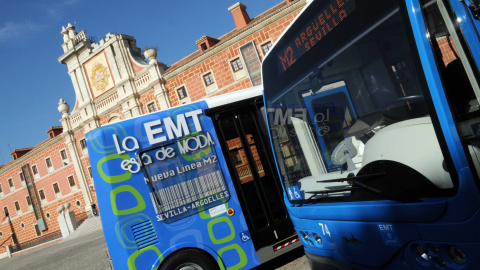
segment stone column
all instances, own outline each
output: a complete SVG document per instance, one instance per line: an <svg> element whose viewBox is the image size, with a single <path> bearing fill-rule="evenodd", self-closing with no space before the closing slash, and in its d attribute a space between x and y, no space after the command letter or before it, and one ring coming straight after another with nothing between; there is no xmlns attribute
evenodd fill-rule
<svg viewBox="0 0 480 270"><path fill-rule="evenodd" d="M93 202L92 195L91 195L87 180L83 171L80 156L77 149L75 145L75 141L68 111L69 111L69 105L62 99L60 99L58 110L62 114L62 118L60 121L63 127L63 132L66 133L65 138L66 144L71 154L72 162L74 166L76 174L85 203L85 210L88 216L92 216L91 211L91 205Z"/></svg>

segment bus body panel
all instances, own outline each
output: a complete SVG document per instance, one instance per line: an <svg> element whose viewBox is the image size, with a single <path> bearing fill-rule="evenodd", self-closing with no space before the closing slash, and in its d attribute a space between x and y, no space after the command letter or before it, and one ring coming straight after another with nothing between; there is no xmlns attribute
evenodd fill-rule
<svg viewBox="0 0 480 270"><path fill-rule="evenodd" d="M259 264L251 239L246 238L242 240L242 236L248 235L248 229L221 149L210 118L206 117L203 113L209 106L204 101L158 112L117 123L106 125L87 134L88 150L97 194L103 193L97 197L105 236L115 269L149 269L175 251L182 248L197 248L208 251L222 268L249 269ZM146 183L146 177L139 166L137 156L143 151L166 144L179 142L175 134L180 134L187 138L195 135L185 133L198 132L199 127L204 134L209 134L213 140L213 144L204 148L211 147L218 161L224 180L228 185L226 191L202 199L206 202L222 201L215 206L218 212L209 213L215 209L204 210L201 203L192 202L159 214L151 189ZM169 224L168 219L182 214L187 208L198 208L199 213L186 216ZM162 181L181 173L184 166L178 163ZM164 151L150 158L162 160L168 153ZM194 157L193 162L205 162L201 156ZM168 128L164 124L166 118L173 119ZM186 121L188 128L176 120L180 118ZM231 216L227 214L227 209L233 209L236 213ZM199 109L201 113L191 114ZM151 196L141 196L147 193ZM162 239L171 239L167 242Z"/></svg>
<svg viewBox="0 0 480 270"><path fill-rule="evenodd" d="M435 63L427 35L425 23L421 11L419 2L414 0L407 0L407 6L412 7L408 9L411 20L411 24L419 52L421 56L421 61L424 68L426 78L430 88L441 90L430 92L440 124L454 164L458 173L459 181L459 190L457 196L448 202L448 207L452 211L446 211L442 218L442 221L464 221L469 218L477 211L480 206L480 198L478 190L478 184L475 183L470 166L467 161L466 154L462 146L459 135L455 128L455 123L453 122L452 113L449 108L445 93ZM476 43L468 43L478 45L478 38ZM466 23L469 27L471 30L471 25ZM470 198L468 201L463 198ZM478 54L478 50L473 53ZM462 212L457 210L462 208Z"/></svg>
<svg viewBox="0 0 480 270"><path fill-rule="evenodd" d="M418 72L423 74L428 93L425 98L430 103L431 123L439 142L438 152L445 155L442 167L437 164L433 168L449 172L456 191L444 196L427 196L406 203L396 199L348 200L342 201L342 192L354 192L355 189L339 190L340 195L328 200L329 189L322 190L323 183L347 182L341 179L354 176L359 171L343 168L332 176L306 174L300 185L294 186L295 176L286 172L281 148L283 140L277 139L277 132L270 132L278 169L282 177L285 192L293 191L301 193L301 199L297 202L293 196L284 198L294 226L303 241L311 269L477 269L480 264L477 254L480 249L479 218L480 198L477 172L478 162L474 157L475 149L465 147L457 128L459 124L452 114L450 100L434 56L430 36L436 33L426 31L425 18L422 9L432 5L437 5L437 1L431 1L423 6L416 0L407 0L393 12L401 15L411 29L414 45L410 47L418 57L421 68ZM346 34L338 43L339 52L323 40L335 35L324 31L325 36L312 41L306 51L287 48L303 43L306 36L310 37L315 28L346 3L356 2L356 10L343 17L348 19L351 14L364 12L361 1L325 1L313 0L300 14L281 36L264 61L262 69L265 89L265 106L272 116L267 117L270 130L277 130L279 125L289 126L290 118L303 119L301 114L288 114L289 110L305 109L311 119L315 119L311 106L305 98L309 91L315 95L315 91L312 81L318 76L323 84L324 78L315 72L327 70L323 75L337 76L341 81L343 73L330 67L345 59L334 58L346 51L342 46L348 47L368 35L371 31L391 18L387 16L372 25L368 24L358 38ZM469 63L477 71L480 61L480 41L476 27L480 25L479 20L471 21L462 1L439 0L453 7L464 35L472 57ZM304 56L316 43L324 42L333 55L327 55L315 62L311 59L314 55ZM315 133L315 123L310 124L312 138L300 138L296 146L302 148L307 139L316 138L318 148L324 147L321 136ZM311 194L303 193L302 184L310 179L309 188L318 183L319 191L309 190ZM274 122L276 109L284 114L286 123ZM324 12L309 19L305 16L313 13L313 6ZM390 68L385 46L381 53L386 67ZM332 33L341 28L342 22L333 22L335 26L328 29ZM405 144L409 141L400 139L392 143L399 145ZM373 135L377 136L389 128L382 127ZM394 82L396 73L394 68L391 77ZM449 167L445 160L451 160L453 166ZM466 120L463 128L471 128ZM292 130L298 137L298 131L295 126ZM276 68L281 71L276 74L271 71ZM295 143L294 134L289 139ZM308 167L315 163L307 161ZM275 78L272 84L268 78ZM457 49L462 45L454 44ZM321 53L318 46L315 51ZM332 83L325 79L325 84ZM376 33L378 41L380 33Z"/></svg>

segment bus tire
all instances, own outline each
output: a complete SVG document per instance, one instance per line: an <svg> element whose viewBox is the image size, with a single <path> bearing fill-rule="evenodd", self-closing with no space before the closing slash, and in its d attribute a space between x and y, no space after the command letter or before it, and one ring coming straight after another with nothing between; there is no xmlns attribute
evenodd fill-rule
<svg viewBox="0 0 480 270"><path fill-rule="evenodd" d="M219 269L217 263L209 256L203 252L195 249L187 249L178 252L172 255L160 266L159 270L215 270Z"/></svg>

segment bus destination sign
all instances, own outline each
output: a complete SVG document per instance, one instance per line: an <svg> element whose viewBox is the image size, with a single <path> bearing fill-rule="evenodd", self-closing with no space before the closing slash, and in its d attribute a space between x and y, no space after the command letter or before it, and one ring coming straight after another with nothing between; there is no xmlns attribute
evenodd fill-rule
<svg viewBox="0 0 480 270"><path fill-rule="evenodd" d="M277 60L279 69L279 73L282 73L294 64L296 60L302 56L313 47L325 36L334 29L350 14L356 9L355 0L334 0L327 4L304 26L284 48L277 55Z"/></svg>

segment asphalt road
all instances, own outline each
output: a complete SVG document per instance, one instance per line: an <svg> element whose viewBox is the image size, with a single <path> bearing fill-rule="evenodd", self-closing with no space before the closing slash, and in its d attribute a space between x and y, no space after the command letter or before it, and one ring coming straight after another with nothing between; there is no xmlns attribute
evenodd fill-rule
<svg viewBox="0 0 480 270"><path fill-rule="evenodd" d="M0 269L17 270L73 270L77 269L82 270L110 270L106 257L105 251L107 247L100 224L94 228L89 228L85 231L71 238L46 246L36 249L8 258L0 259ZM299 248L293 251L254 269L255 270L308 270L309 268L303 252L303 248Z"/></svg>
<svg viewBox="0 0 480 270"><path fill-rule="evenodd" d="M107 247L102 231L100 230L69 241L62 241L54 244L30 251L8 258L0 260L0 269L17 270L71 270L75 269L102 270L110 270L106 257L105 251Z"/></svg>

